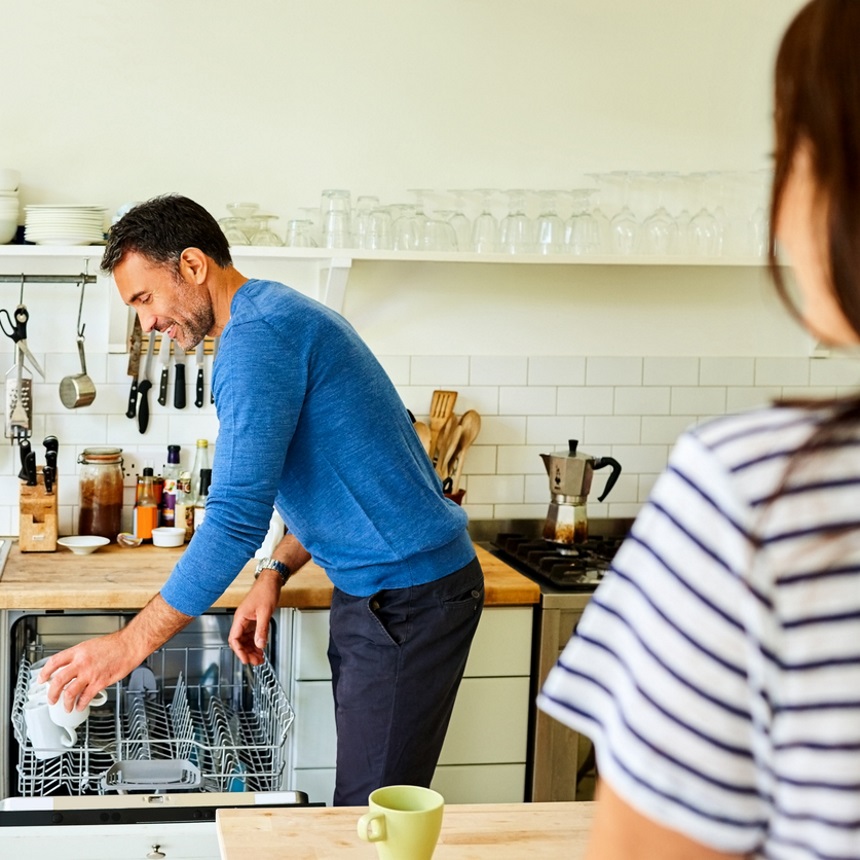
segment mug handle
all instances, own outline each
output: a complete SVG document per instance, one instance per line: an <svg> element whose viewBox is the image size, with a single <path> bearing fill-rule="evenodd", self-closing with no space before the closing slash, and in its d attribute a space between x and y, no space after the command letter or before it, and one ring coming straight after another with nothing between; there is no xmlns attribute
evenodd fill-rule
<svg viewBox="0 0 860 860"><path fill-rule="evenodd" d="M368 812L360 817L357 824L357 830L359 837L365 841L372 842L382 841L386 838L385 817L381 813Z"/></svg>
<svg viewBox="0 0 860 860"><path fill-rule="evenodd" d="M106 690L102 690L94 696L90 703L90 707L98 707L105 704L107 700L107 694Z"/></svg>
<svg viewBox="0 0 860 860"><path fill-rule="evenodd" d="M64 726L62 728L64 733L61 738L61 742L64 747L69 748L73 747L77 741L77 734L74 728Z"/></svg>

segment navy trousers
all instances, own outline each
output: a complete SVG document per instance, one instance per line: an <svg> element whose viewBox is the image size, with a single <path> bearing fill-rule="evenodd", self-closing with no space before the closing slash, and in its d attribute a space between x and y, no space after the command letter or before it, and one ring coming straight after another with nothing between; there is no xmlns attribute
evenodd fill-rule
<svg viewBox="0 0 860 860"><path fill-rule="evenodd" d="M482 611L484 599L483 573L476 558L467 567L425 585L382 591L370 597L353 597L335 588L332 599L328 656L331 665L337 729L337 766L334 805L365 805L371 791L383 785L406 784L429 786L437 764L472 641Z"/></svg>

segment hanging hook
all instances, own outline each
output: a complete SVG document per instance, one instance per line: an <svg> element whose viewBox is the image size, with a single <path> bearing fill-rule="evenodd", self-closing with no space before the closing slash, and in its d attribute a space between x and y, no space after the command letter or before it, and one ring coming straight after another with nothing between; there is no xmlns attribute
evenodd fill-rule
<svg viewBox="0 0 860 860"><path fill-rule="evenodd" d="M83 339L84 335L85 324L81 326L81 319L86 281L85 277L78 283L81 289L81 293L79 307L77 323L77 332L78 338Z"/></svg>
<svg viewBox="0 0 860 860"><path fill-rule="evenodd" d="M25 278L25 274L21 273L20 289L19 298L19 305L23 305L23 297Z"/></svg>

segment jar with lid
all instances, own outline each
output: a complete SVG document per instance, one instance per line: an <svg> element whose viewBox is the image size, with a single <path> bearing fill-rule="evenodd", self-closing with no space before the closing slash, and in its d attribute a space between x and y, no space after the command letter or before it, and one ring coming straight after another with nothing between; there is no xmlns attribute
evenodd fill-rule
<svg viewBox="0 0 860 860"><path fill-rule="evenodd" d="M78 457L78 462L81 466L80 475L80 504L78 533L82 535L95 535L105 537L113 542L121 529L121 518L123 502L123 478L121 448L86 448Z"/></svg>

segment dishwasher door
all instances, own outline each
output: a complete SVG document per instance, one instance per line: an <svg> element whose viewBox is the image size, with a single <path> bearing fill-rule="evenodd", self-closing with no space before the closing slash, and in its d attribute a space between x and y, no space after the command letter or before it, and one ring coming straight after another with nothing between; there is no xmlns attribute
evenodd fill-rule
<svg viewBox="0 0 860 860"><path fill-rule="evenodd" d="M89 718L78 728L78 741L68 750L53 752L33 748L23 716L33 664L46 656L89 637L118 630L134 616L127 612L7 612L8 663L12 685L5 695L12 730L4 747L6 761L0 774L4 781L1 797L85 796L135 792L154 793L189 790L207 792L269 792L283 789L287 733L295 716L269 660L259 667L242 666L226 643L233 614L215 612L199 617L156 652L138 670L109 689L107 704L91 710ZM269 639L274 652L275 628Z"/></svg>

